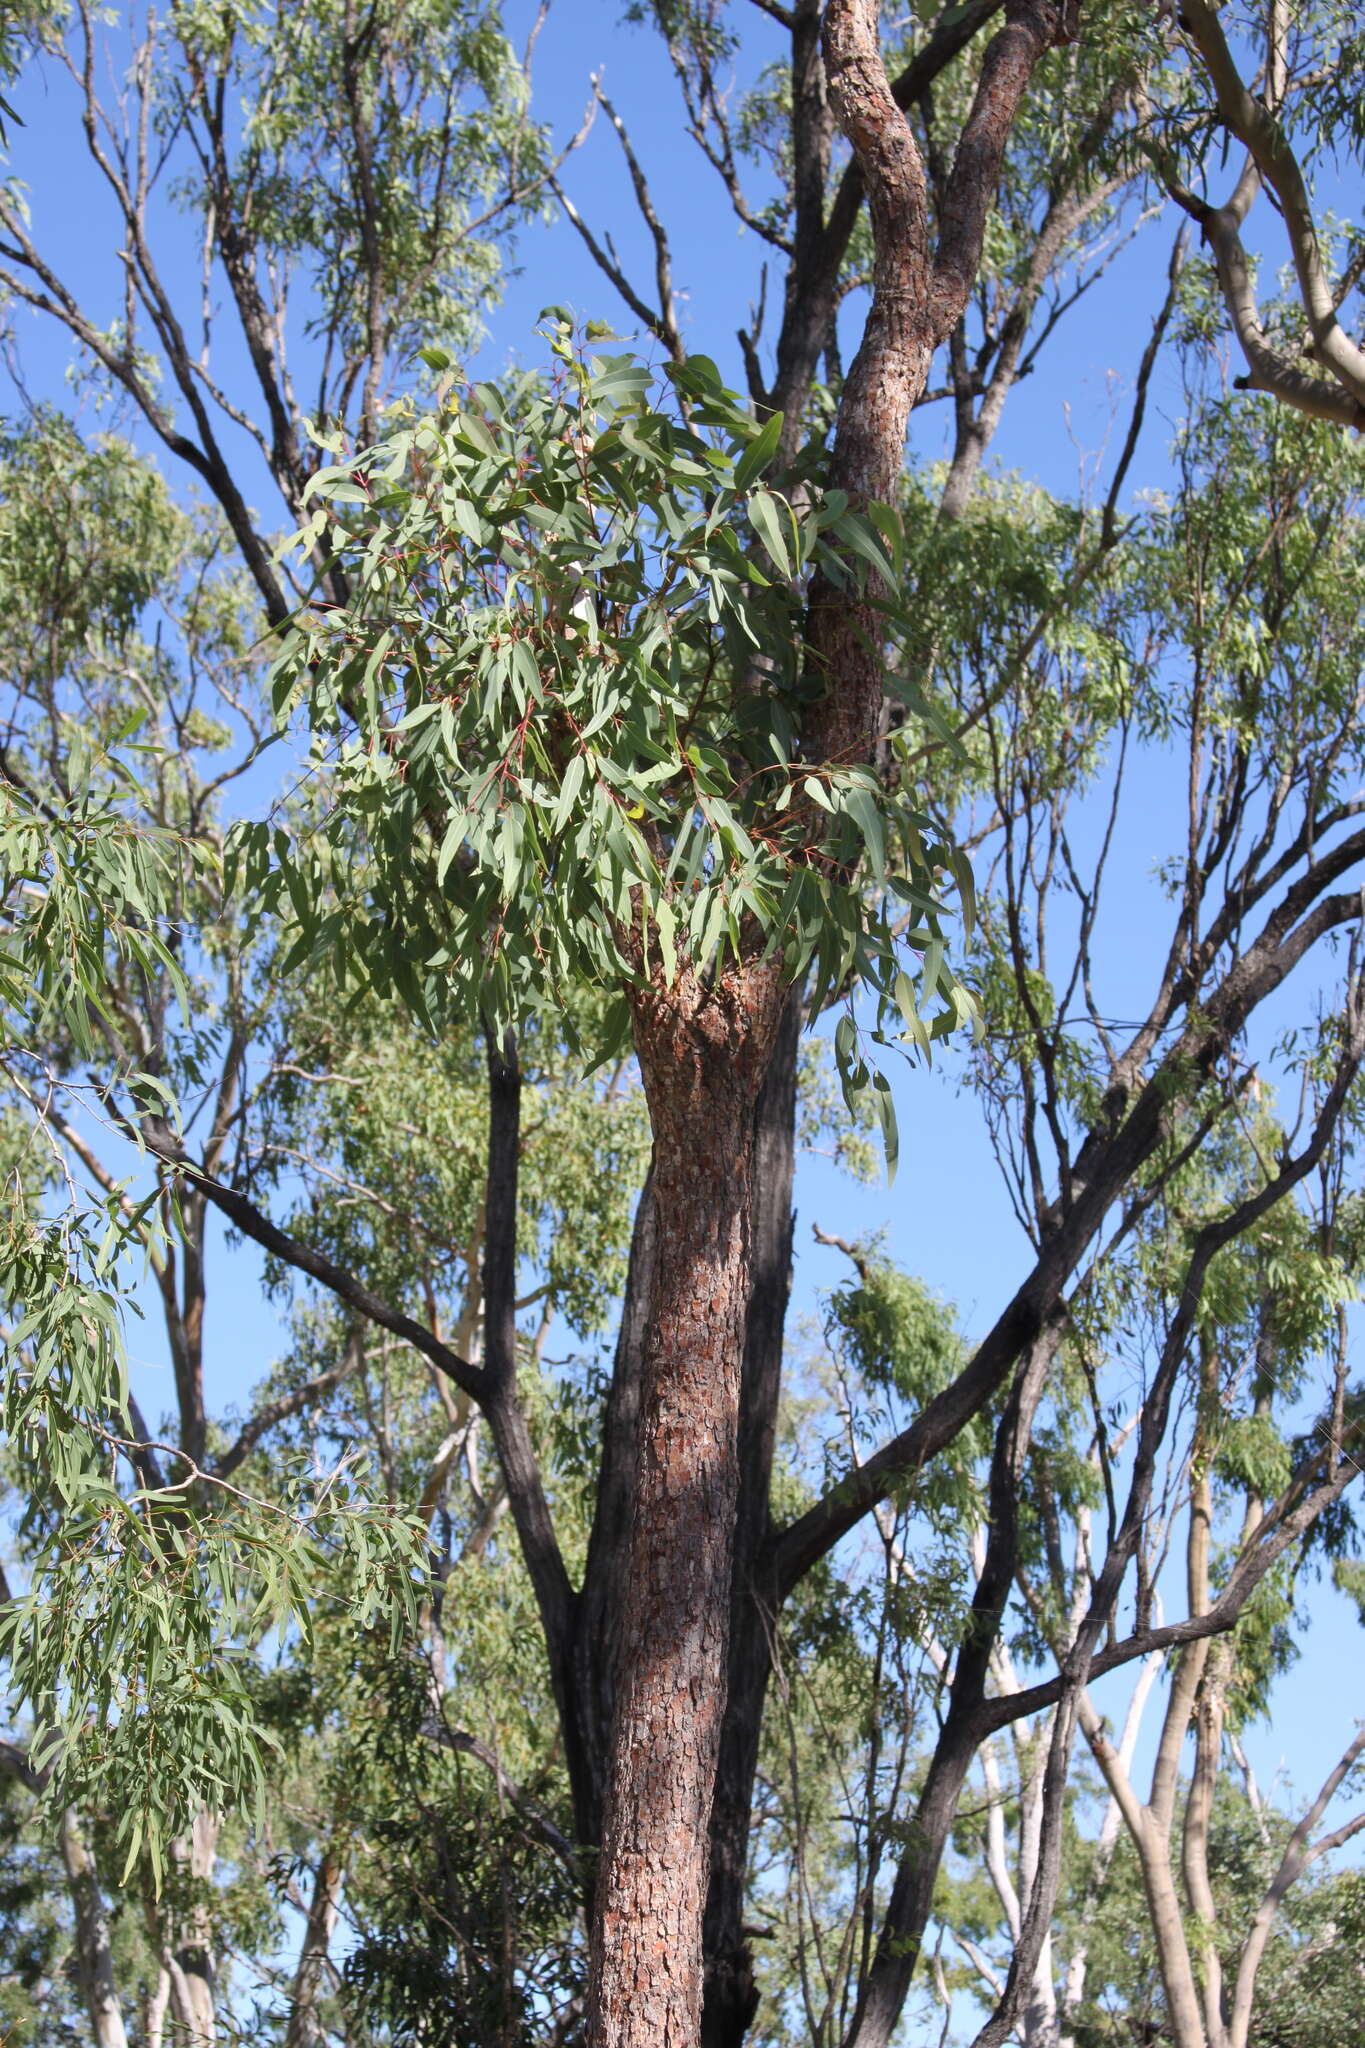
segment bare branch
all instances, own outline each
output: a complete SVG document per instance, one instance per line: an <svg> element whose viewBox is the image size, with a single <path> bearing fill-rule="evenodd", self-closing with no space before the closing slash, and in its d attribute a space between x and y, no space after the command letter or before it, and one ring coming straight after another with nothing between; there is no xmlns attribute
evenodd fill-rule
<svg viewBox="0 0 1365 2048"><path fill-rule="evenodd" d="M1361 1727L1342 1754L1292 1833L1279 1864L1257 1908L1238 1965L1229 2028L1229 2048L1247 2048L1256 1979L1275 1916L1285 1896L1312 1861L1338 1847L1365 1828L1365 1811L1314 1843L1311 1835L1345 1778L1365 1750L1365 1726Z"/></svg>
<svg viewBox="0 0 1365 2048"><path fill-rule="evenodd" d="M1276 1530L1268 1541L1253 1542L1243 1553L1220 1598L1202 1614L1132 1633L1094 1653L1084 1678L1087 1685L1141 1657L1224 1633L1235 1625L1252 1593L1279 1556L1308 1529L1314 1519L1360 1476L1361 1470L1349 1452L1365 1442L1365 1429L1351 1433L1343 1447L1348 1453L1330 1478L1324 1480ZM1055 1676L1006 1699L987 1700L979 1717L983 1735L992 1733L1016 1719L1026 1718L1055 1704L1062 1692L1062 1680Z"/></svg>
<svg viewBox="0 0 1365 2048"><path fill-rule="evenodd" d="M1261 932L1175 1041L1144 1085L1132 1095L1138 1041L1116 1064L1116 1074L1130 1076L1085 1140L1074 1162L1065 1212L1049 1218L1047 1235L1036 1264L962 1373L930 1401L910 1425L773 1539L772 1564L783 1599L815 1561L874 1505L945 1447L1004 1383L1015 1363L1054 1312L1070 1276L1109 1208L1158 1143L1175 1101L1187 1098L1191 1075L1207 1073L1253 1011L1284 979L1319 937L1361 916L1361 896L1355 892L1314 899L1325 884L1355 866L1365 850L1365 834L1344 840L1286 891ZM1138 1036L1145 1044L1150 1024Z"/></svg>
<svg viewBox="0 0 1365 2048"><path fill-rule="evenodd" d="M476 1402L485 1398L485 1376L405 1313L396 1309L343 1267L272 1223L249 1197L212 1177L202 1165L189 1158L182 1144L166 1124L154 1119L144 1119L141 1136L150 1151L194 1186L248 1237L288 1265L314 1279L369 1320L407 1341Z"/></svg>
<svg viewBox="0 0 1365 2048"><path fill-rule="evenodd" d="M468 1731L451 1729L434 1718L423 1726L422 1733L431 1742L455 1753L473 1757L492 1774L500 1794L517 1812L532 1823L534 1830L576 1880L581 1879L580 1862L573 1845L539 1804L507 1774L495 1750Z"/></svg>
<svg viewBox="0 0 1365 2048"><path fill-rule="evenodd" d="M597 239L556 177L551 177L548 181L566 216L577 231L595 262L645 329L665 346L669 345L662 316L648 305L635 289L614 257Z"/></svg>
<svg viewBox="0 0 1365 2048"><path fill-rule="evenodd" d="M220 1481L229 1477L243 1462L259 1442L278 1424L314 1407L364 1364L365 1349L362 1331L357 1326L348 1338L342 1357L337 1364L256 1411L242 1428L233 1443L213 1464L210 1477Z"/></svg>
<svg viewBox="0 0 1365 2048"><path fill-rule="evenodd" d="M603 89L599 77L593 77L593 92L615 131L627 165L639 210L652 239L655 251L655 282L658 299L658 324L651 329L678 363L686 358L677 326L669 240L654 205L648 183L632 145L623 120Z"/></svg>
<svg viewBox="0 0 1365 2048"><path fill-rule="evenodd" d="M1365 353L1350 339L1337 317L1339 299L1326 274L1305 178L1276 111L1284 91L1283 51L1273 19L1263 99L1246 87L1227 42L1216 7L1207 0L1186 0L1180 11L1181 28L1200 57L1214 91L1217 113L1224 127L1249 153L1230 201L1217 208L1197 198L1163 167L1168 189L1200 225L1212 252L1224 302L1251 371L1244 384L1264 391L1313 416L1365 430ZM1269 342L1263 330L1250 269L1240 237L1241 224L1262 182L1274 193L1286 230L1310 337L1309 354L1331 374L1327 378L1310 374Z"/></svg>

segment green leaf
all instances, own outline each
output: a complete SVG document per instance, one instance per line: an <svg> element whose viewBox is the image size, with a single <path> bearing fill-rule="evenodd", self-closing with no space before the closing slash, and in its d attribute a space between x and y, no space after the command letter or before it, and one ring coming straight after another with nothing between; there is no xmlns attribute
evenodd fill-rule
<svg viewBox="0 0 1365 2048"><path fill-rule="evenodd" d="M888 556L879 535L868 519L851 511L836 521L831 530L847 548L873 568L887 586L894 589L897 579L894 565Z"/></svg>
<svg viewBox="0 0 1365 2048"><path fill-rule="evenodd" d="M884 1073L877 1071L872 1075L871 1088L873 1106L882 1137L888 1187L894 1184L899 1163L899 1145L898 1124L894 1098L888 1078Z"/></svg>
<svg viewBox="0 0 1365 2048"><path fill-rule="evenodd" d="M879 877L884 875L886 867L886 823L874 792L862 782L855 782L841 790L841 807L857 823L872 871Z"/></svg>
<svg viewBox="0 0 1365 2048"><path fill-rule="evenodd" d="M965 850L957 846L948 848L949 864L957 886L963 930L962 934L963 946L969 945L975 930L977 911L974 873L970 859Z"/></svg>
<svg viewBox="0 0 1365 2048"><path fill-rule="evenodd" d="M774 564L783 576L790 578L792 571L785 540L781 531L779 501L765 490L752 491L748 500L748 511L751 522Z"/></svg>
<svg viewBox="0 0 1365 2048"><path fill-rule="evenodd" d="M768 418L745 449L735 467L732 486L737 494L743 494L766 469L776 453L781 436L784 421L781 412L773 412Z"/></svg>

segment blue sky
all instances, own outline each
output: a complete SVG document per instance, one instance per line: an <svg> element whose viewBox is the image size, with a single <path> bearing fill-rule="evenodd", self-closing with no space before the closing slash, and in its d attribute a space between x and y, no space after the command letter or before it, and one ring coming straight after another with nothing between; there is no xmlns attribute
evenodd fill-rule
<svg viewBox="0 0 1365 2048"><path fill-rule="evenodd" d="M844 1261L811 1243L812 1224L850 1236L885 1230L887 1249L958 1305L966 1331L986 1328L1025 1270L1025 1250L976 1108L958 1089L950 1057L931 1072L906 1068L896 1076L903 1158L895 1188L855 1186L817 1158L803 1164L798 1191L798 1271L793 1320L817 1313L820 1291L845 1277ZM535 111L565 139L581 121L594 68L620 110L670 227L686 340L716 357L729 378L742 381L735 328L759 295L763 245L735 221L715 176L682 131L668 59L652 32L614 23L612 13L577 0L557 0L540 40L535 65ZM1012 395L990 464L1022 471L1066 493L1105 447L1128 394L1176 227L1174 220L1154 221L1068 320L1037 373ZM15 166L31 183L35 222L77 283L117 315L120 271L74 129L69 93L56 83L48 99L27 91L20 102L28 127L16 141ZM1255 1730L1249 1746L1264 1781L1284 1770L1304 1790L1341 1746L1360 1689L1361 1637L1343 1603L1326 1593L1312 1601L1319 1619L1302 1662L1280 1688L1273 1725ZM631 331L629 318L571 227L558 216L523 232L506 295L473 366L485 374L541 353L533 326L541 306L557 301ZM1139 764L1138 802L1124 816L1113 864L1117 913L1099 967L1110 993L1105 1006L1121 1015L1140 999L1141 940L1157 896L1150 866L1182 801L1158 756ZM212 1404L242 1403L279 1345L278 1324L249 1276L259 1269L250 1250L215 1253L209 1341ZM610 229L624 264L647 288L652 258L615 138L602 114L563 171L564 184L594 227ZM1160 488L1180 399L1173 374L1159 372L1131 487ZM56 331L21 313L14 322L27 375L36 394L65 397L65 349ZM129 1335L151 1405L171 1382L150 1322ZM193 292L193 238L186 223L171 228L173 276ZM940 454L947 419L931 408L915 420L915 447L923 455ZM746 10L759 44L776 30L756 8ZM520 35L532 10L520 3L507 10Z"/></svg>

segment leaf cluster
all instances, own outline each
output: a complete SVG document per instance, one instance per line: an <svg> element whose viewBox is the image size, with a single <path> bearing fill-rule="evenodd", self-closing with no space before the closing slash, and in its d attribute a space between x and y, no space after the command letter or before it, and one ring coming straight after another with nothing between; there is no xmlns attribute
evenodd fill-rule
<svg viewBox="0 0 1365 2048"><path fill-rule="evenodd" d="M297 957L329 957L343 978L396 989L428 1022L451 1009L516 1018L557 1003L561 987L587 985L608 995L594 1052L608 1058L629 1030L628 988L644 975L715 974L725 958L776 955L789 979L811 970L817 1007L851 980L870 980L897 1029L921 1046L971 1012L946 965L937 877L953 860L910 804L886 794L870 768L802 761L802 712L823 686L804 661L803 611L813 574L857 594L872 576L896 585L901 529L890 511L856 514L838 491L788 499L759 482L781 429L775 417L760 430L704 357L670 368L671 409L657 405L649 371L629 356L577 355L563 326L552 329L559 371L477 388L439 413L393 421L380 446L318 474L311 538L336 552L354 594L341 610L300 614L276 668L278 704L304 703L342 818L363 824L364 872L351 865L344 835L297 845L259 829L239 836L235 852L260 877L277 857L300 927ZM839 1046L846 1083L860 1083L854 1042ZM924 954L911 975L904 919ZM852 879L862 862L879 889ZM316 908L331 881L337 907Z"/></svg>

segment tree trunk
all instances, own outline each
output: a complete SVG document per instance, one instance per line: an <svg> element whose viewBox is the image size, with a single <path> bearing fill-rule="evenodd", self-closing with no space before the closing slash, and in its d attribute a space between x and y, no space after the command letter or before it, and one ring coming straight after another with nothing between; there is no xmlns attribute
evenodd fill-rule
<svg viewBox="0 0 1365 2048"><path fill-rule="evenodd" d="M956 1815L960 1795L982 1734L975 1712L985 1694L993 1650L1018 1561L1018 1512L1033 1423L1061 1337L1061 1324L1055 1318L1035 1339L1019 1369L996 1431L989 1490L989 1533L968 1620L962 1632L951 1686L949 1707L936 1742L893 1883L874 1958L859 1987L857 2007L846 2038L847 2048L887 2048L897 2027L930 1918L937 1875Z"/></svg>
<svg viewBox="0 0 1365 2048"><path fill-rule="evenodd" d="M1024 1751L1020 1748L1021 1775L1019 1872L1019 1905L1025 1915L1039 1871L1044 1811L1044 1786L1045 1738L1051 1716L1042 1723L1037 1739L1039 1754L1026 1774L1022 1768ZM1025 1997L1018 2022L1022 2048L1059 2048L1059 2017L1055 1990L1052 1933L1050 1925L1043 1937L1029 1992Z"/></svg>
<svg viewBox="0 0 1365 2048"><path fill-rule="evenodd" d="M1203 2020L1184 1919L1171 1869L1170 1831L1152 1822L1149 1812L1147 1832L1137 1843L1146 1899L1166 1999L1169 2033L1176 2048L1206 2048Z"/></svg>
<svg viewBox="0 0 1365 2048"><path fill-rule="evenodd" d="M742 1350L750 1274L750 1193L755 1103L782 1002L775 967L718 974L708 989L689 971L669 990L654 989L636 998L636 1039L654 1133L653 1187L658 1245L644 1353L638 1467L604 1824L590 1944L589 2039L594 2048L696 2048L702 2000L702 1921L708 1874L708 1834L724 1703L738 1475L737 1444Z"/></svg>
<svg viewBox="0 0 1365 2048"><path fill-rule="evenodd" d="M68 1807L61 1817L60 1844L75 1914L77 1967L82 1995L90 2018L94 2048L127 2048L127 2038L115 1983L108 1917L94 1860L85 1841L75 1809Z"/></svg>
<svg viewBox="0 0 1365 2048"><path fill-rule="evenodd" d="M163 2048L166 2019L169 2007L171 1989L170 1972L164 1962L159 1965L155 1986L148 1987L144 2000L143 2013L143 2048Z"/></svg>
<svg viewBox="0 0 1365 2048"><path fill-rule="evenodd" d="M1062 2005L1061 2048L1076 2048L1071 2032L1084 1997L1089 1958L1089 1932L1096 1919L1123 1821L1120 1801L1110 1792L1086 1886L1076 1942L1069 1958ZM1144 1660L1127 1709L1114 1767L1126 1779L1131 1769L1147 1701L1166 1660L1163 1652L1154 1652Z"/></svg>
<svg viewBox="0 0 1365 2048"><path fill-rule="evenodd" d="M702 2005L702 1918L707 1883L709 1827L725 1698L738 1486L737 1436L745 1311L751 1278L750 1203L754 1108L783 1004L776 966L751 961L700 980L693 970L633 995L635 1037L654 1134L654 1197L658 1243L642 1372L637 1479L600 1860L590 1929L588 2015L591 2048L696 2048ZM974 277L1005 140L1035 62L1066 25L1053 0L1018 0L988 49L951 178L938 258L930 252L924 166L881 66L877 0L832 0L824 17L823 64L832 105L866 180L875 251L872 308L842 396L828 479L858 508L895 497L910 411L923 389L934 348L956 322ZM883 679L877 588L859 597L817 578L806 623L810 669L825 687L804 735L806 759L847 764L868 759L879 728Z"/></svg>
<svg viewBox="0 0 1365 2048"><path fill-rule="evenodd" d="M338 1917L340 1892L344 1871L342 1857L335 1848L327 1848L317 1871L304 1935L295 1976L285 2048L318 2048L325 2038L318 2011L331 1942Z"/></svg>
<svg viewBox="0 0 1365 2048"><path fill-rule="evenodd" d="M172 2003L186 2048L212 2048L216 2035L212 1930L206 1895L214 1868L220 1821L203 1808L196 1815L188 1838L179 1838L172 1845L172 1853L186 1897L175 1908L170 1965Z"/></svg>
<svg viewBox="0 0 1365 2048"><path fill-rule="evenodd" d="M803 1008L801 989L790 991L755 1116L751 1287L746 1322L740 1399L739 1468L726 1703L711 1825L711 1868L704 1923L705 1987L701 2034L702 2048L740 2048L759 2001L750 1945L744 1934L744 1908L754 1783L778 1602L774 1586L765 1582L764 1551L770 1527L770 1489L792 1259L797 1063Z"/></svg>
<svg viewBox="0 0 1365 2048"><path fill-rule="evenodd" d="M658 1246L652 1167L641 1190L634 1225L612 1380L604 1417L596 1502L581 1590L576 1606L573 1651L575 1730L568 1754L581 1759L576 1773L571 1769L577 1837L584 1847L596 1849L601 1843L603 1792L615 1698L615 1675L628 1574L632 1507L638 1462L638 1435L643 1367Z"/></svg>

